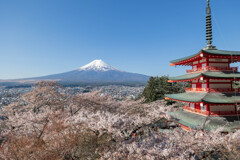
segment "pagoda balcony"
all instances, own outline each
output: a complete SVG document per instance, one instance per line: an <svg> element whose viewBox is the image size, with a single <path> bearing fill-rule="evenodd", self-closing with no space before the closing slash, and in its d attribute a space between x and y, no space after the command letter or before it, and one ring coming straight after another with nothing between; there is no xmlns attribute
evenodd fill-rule
<svg viewBox="0 0 240 160"><path fill-rule="evenodd" d="M238 67L217 67L207 66L205 67L199 68L187 70L186 72L188 73L197 72L212 71L238 71Z"/></svg>
<svg viewBox="0 0 240 160"><path fill-rule="evenodd" d="M224 93L229 92L240 92L240 88L235 89L227 88L213 88L215 89L211 88L185 88L186 92L214 92L212 93L217 92L226 92Z"/></svg>
<svg viewBox="0 0 240 160"><path fill-rule="evenodd" d="M239 114L240 116L240 111L234 112L236 111L208 111L197 109L194 108L194 109L188 106L184 106L183 108L184 110L200 114L205 115L217 116L222 115L224 116L229 115L237 115Z"/></svg>
<svg viewBox="0 0 240 160"><path fill-rule="evenodd" d="M207 92L210 90L207 88L186 88L184 89L188 92Z"/></svg>
<svg viewBox="0 0 240 160"><path fill-rule="evenodd" d="M231 115L239 115L240 113L240 111L234 112L236 111L212 111L211 110L210 115L215 116L219 116L220 115L224 116Z"/></svg>
<svg viewBox="0 0 240 160"><path fill-rule="evenodd" d="M209 115L210 112L208 111L197 109L194 108L194 109L188 106L183 106L183 109L187 111L198 113L204 115Z"/></svg>

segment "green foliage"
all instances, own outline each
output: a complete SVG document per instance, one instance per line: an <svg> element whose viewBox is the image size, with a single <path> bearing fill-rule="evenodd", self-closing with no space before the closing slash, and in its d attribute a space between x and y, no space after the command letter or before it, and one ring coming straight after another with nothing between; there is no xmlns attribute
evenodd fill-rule
<svg viewBox="0 0 240 160"><path fill-rule="evenodd" d="M233 81L233 88L240 88L240 81Z"/></svg>
<svg viewBox="0 0 240 160"><path fill-rule="evenodd" d="M141 95L141 96L145 98L145 102L150 102L163 99L166 97L163 95L167 94L176 93L180 93L185 91L185 87L190 84L188 83L182 83L184 82L178 83L169 83L168 80L169 80L167 76L164 76L160 77L150 77L150 78L147 85ZM170 103L172 102L167 102Z"/></svg>

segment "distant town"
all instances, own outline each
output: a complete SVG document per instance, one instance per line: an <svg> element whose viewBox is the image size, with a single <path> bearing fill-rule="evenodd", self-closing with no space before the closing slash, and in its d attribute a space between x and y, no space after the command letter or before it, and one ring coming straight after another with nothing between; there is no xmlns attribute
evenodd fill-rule
<svg viewBox="0 0 240 160"><path fill-rule="evenodd" d="M137 98L142 92L144 88L144 86L139 86L133 87L121 85L109 85L107 86L99 86L95 87L89 86L82 87L78 86L74 87L64 87L60 88L60 92L64 93L68 95L75 95L99 90L101 93L101 95L107 95L113 98L114 99L121 100L126 99L133 100ZM4 87L0 87L0 108L1 108L10 104L10 103L18 101L18 100L21 96L22 95L31 91L36 87L34 86L30 87L10 87L12 88Z"/></svg>

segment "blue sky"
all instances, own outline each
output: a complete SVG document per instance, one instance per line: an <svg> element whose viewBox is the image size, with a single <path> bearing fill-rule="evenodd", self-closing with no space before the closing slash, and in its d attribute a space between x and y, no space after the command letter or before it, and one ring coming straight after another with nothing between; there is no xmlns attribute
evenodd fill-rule
<svg viewBox="0 0 240 160"><path fill-rule="evenodd" d="M205 16L206 0L20 0L0 0L0 79L21 78L39 76L68 71L78 68L90 62L95 59L102 59L107 63L121 70L155 76L168 75L174 76L184 74L186 67L170 67L168 61L195 53L206 46L205 37ZM240 0L211 0L211 4L213 17L213 36L214 40L213 44L219 49L240 51L240 23L239 19L240 13Z"/></svg>

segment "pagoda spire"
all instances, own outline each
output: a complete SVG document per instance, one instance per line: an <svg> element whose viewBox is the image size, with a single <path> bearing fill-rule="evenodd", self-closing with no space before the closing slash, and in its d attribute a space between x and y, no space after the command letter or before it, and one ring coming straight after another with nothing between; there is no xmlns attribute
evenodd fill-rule
<svg viewBox="0 0 240 160"><path fill-rule="evenodd" d="M207 12L206 19L206 33L207 47L203 49L216 49L216 47L214 46L212 46L212 26L211 11L210 4L210 0L207 0L207 5L206 14Z"/></svg>

